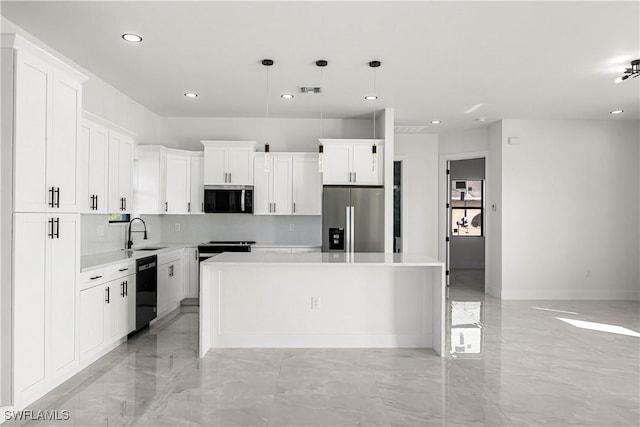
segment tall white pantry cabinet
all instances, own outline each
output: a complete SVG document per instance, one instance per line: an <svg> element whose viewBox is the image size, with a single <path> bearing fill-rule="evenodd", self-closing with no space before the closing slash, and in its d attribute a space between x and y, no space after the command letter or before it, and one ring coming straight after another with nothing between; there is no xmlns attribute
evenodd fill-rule
<svg viewBox="0 0 640 427"><path fill-rule="evenodd" d="M77 330L76 274L79 270L79 209L76 159L82 97L82 85L86 77L39 48L13 34L2 34L2 72L3 101L2 122L3 147L10 142L8 136L12 135L11 148L13 152L12 176L13 180L12 296L13 300L12 367L12 402L17 408L33 400L60 383L79 365ZM5 97L12 92L13 96L11 109ZM13 65L11 71L7 61ZM3 181L3 192L7 189Z"/></svg>

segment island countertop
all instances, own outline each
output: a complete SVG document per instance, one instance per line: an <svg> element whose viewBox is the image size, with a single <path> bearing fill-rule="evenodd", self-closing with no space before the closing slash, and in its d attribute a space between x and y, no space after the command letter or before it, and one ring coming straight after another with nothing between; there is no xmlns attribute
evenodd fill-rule
<svg viewBox="0 0 640 427"><path fill-rule="evenodd" d="M267 265L287 264L306 265L347 266L357 264L361 265L390 267L391 266L444 266L443 262L424 254L410 253L344 253L340 252L330 253L254 253L229 252L212 257L203 262L201 266L225 264L233 264L244 265L248 264Z"/></svg>

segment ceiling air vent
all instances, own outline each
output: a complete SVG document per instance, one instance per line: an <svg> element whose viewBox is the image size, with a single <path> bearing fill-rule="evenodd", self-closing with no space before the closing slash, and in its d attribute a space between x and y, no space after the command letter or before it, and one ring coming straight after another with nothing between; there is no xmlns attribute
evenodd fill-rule
<svg viewBox="0 0 640 427"><path fill-rule="evenodd" d="M300 87L300 89L299 87L300 93L306 94L304 93L315 93L313 94L321 93L321 87Z"/></svg>
<svg viewBox="0 0 640 427"><path fill-rule="evenodd" d="M396 134L416 134L427 133L427 131L428 127L424 125L415 125L413 126L396 126L395 125L394 130Z"/></svg>

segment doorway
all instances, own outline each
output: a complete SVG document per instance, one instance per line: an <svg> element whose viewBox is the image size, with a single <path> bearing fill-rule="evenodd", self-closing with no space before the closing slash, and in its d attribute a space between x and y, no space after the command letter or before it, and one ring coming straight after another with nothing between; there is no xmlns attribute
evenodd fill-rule
<svg viewBox="0 0 640 427"><path fill-rule="evenodd" d="M447 164L447 236L446 240L447 248L447 281L450 291L454 290L457 295L466 293L477 294L485 294L485 200L486 196L485 181L486 177L485 168L485 157L471 159L449 160Z"/></svg>

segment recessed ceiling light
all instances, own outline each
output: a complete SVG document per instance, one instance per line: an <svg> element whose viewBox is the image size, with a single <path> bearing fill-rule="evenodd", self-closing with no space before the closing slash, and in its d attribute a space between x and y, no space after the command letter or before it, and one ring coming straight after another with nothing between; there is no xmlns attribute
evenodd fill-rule
<svg viewBox="0 0 640 427"><path fill-rule="evenodd" d="M142 37L136 34L128 33L126 33L122 35L122 38L126 41L134 43L138 43L142 41Z"/></svg>
<svg viewBox="0 0 640 427"><path fill-rule="evenodd" d="M281 95L281 98L289 100L289 99L293 99L294 97L294 95L292 94L288 94L286 93Z"/></svg>
<svg viewBox="0 0 640 427"><path fill-rule="evenodd" d="M364 99L367 100L376 100L379 98L375 95L368 95L370 96L365 96Z"/></svg>
<svg viewBox="0 0 640 427"><path fill-rule="evenodd" d="M191 92L186 92L188 93L184 93L184 96L188 98L197 98L199 94Z"/></svg>
<svg viewBox="0 0 640 427"><path fill-rule="evenodd" d="M440 120L433 120L429 123L434 124L440 124L443 122Z"/></svg>
<svg viewBox="0 0 640 427"><path fill-rule="evenodd" d="M485 117L479 117L475 119L476 121L481 122L485 122L487 118Z"/></svg>
<svg viewBox="0 0 640 427"><path fill-rule="evenodd" d="M624 110L614 110L609 112L611 113L609 114L615 115L624 113Z"/></svg>

